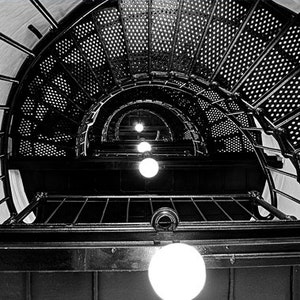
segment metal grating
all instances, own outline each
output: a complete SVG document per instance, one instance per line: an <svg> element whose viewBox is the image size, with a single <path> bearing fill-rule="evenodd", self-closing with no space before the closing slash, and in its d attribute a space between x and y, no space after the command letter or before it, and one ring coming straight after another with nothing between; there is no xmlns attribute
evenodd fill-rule
<svg viewBox="0 0 300 300"><path fill-rule="evenodd" d="M266 115L270 118L270 120L274 122L278 121L294 111L300 107L300 103L294 99L299 99L300 76L294 78L266 101L260 106L266 109L266 112L270 112Z"/></svg>
<svg viewBox="0 0 300 300"><path fill-rule="evenodd" d="M115 83L111 71L101 40L95 26L94 22L88 20L76 26L73 31L75 36L78 41L78 46L81 50L81 53L94 76L103 89L107 89L112 88Z"/></svg>
<svg viewBox="0 0 300 300"><path fill-rule="evenodd" d="M120 13L117 8L111 8L107 9L101 10L95 16L99 33L112 67L114 75L119 81L130 76L130 71L128 58L126 46L125 38L122 25Z"/></svg>
<svg viewBox="0 0 300 300"><path fill-rule="evenodd" d="M124 30L126 35L128 46L128 52L131 68L134 73L147 73L149 68L148 64L149 50L149 38L148 25L149 21L148 14L148 0L121 0L120 5L124 22Z"/></svg>
<svg viewBox="0 0 300 300"><path fill-rule="evenodd" d="M216 68L222 56L230 42L239 28L245 17L247 12L247 8L239 3L239 1L227 0L220 0L217 5L216 10L209 28L207 36L206 36L198 57L196 57L197 61L192 72L204 78L209 78Z"/></svg>
<svg viewBox="0 0 300 300"><path fill-rule="evenodd" d="M178 21L180 25L179 25L174 52L174 57L173 62L172 69L185 73L189 67L196 53L199 41L203 33L204 27L209 17L209 13L212 7L213 2L212 0L206 1L195 1L183 0L183 5L180 19Z"/></svg>
<svg viewBox="0 0 300 300"><path fill-rule="evenodd" d="M277 34L283 25L281 21L277 19L265 8L262 2L253 14L228 57L225 64L221 70L220 76L226 79L226 84L232 88L251 65L259 56L268 44Z"/></svg>
<svg viewBox="0 0 300 300"><path fill-rule="evenodd" d="M81 51L73 43L73 47L68 51L67 55L63 56L59 56L59 59L61 59L65 66L75 77L84 90L88 92L90 96L96 97L103 94L102 89L97 79L82 55Z"/></svg>
<svg viewBox="0 0 300 300"><path fill-rule="evenodd" d="M300 143L300 132L299 128L300 122L300 118L299 116L295 118L290 122L282 127L287 131L293 145L296 149L299 149Z"/></svg>
<svg viewBox="0 0 300 300"><path fill-rule="evenodd" d="M242 87L243 91L248 98L250 103L252 103L256 101L274 85L281 79L286 75L300 62L299 60L300 56L299 48L300 30L298 26L292 26L268 55L255 70L251 76L245 82Z"/></svg>
<svg viewBox="0 0 300 300"><path fill-rule="evenodd" d="M150 55L151 63L151 70L168 71L169 67L169 62L172 51L175 35L174 35L178 11L179 4L179 0L152 0L151 15L151 51Z"/></svg>

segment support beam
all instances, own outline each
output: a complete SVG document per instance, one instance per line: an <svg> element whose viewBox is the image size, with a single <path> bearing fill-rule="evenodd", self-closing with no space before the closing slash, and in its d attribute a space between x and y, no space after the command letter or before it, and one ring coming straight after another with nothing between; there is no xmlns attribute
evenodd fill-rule
<svg viewBox="0 0 300 300"><path fill-rule="evenodd" d="M128 39L126 32L125 23L122 10L120 3L120 0L118 2L117 8L120 16L119 15L121 25L124 38L124 40L126 51L126 55L128 62L129 69L131 77L133 77L133 73L130 56L129 52L129 48Z"/></svg>
<svg viewBox="0 0 300 300"><path fill-rule="evenodd" d="M35 57L35 54L29 49L19 43L7 36L2 33L0 33L0 40L4 41L5 42L11 46L29 55L33 57Z"/></svg>
<svg viewBox="0 0 300 300"><path fill-rule="evenodd" d="M278 169L268 166L265 167L271 171L287 176L291 177L292 178L297 179L297 175L286 172L282 170Z"/></svg>
<svg viewBox="0 0 300 300"><path fill-rule="evenodd" d="M278 91L294 78L300 74L300 66L298 66L290 72L271 88L255 102L252 104L254 107L256 109L267 101Z"/></svg>
<svg viewBox="0 0 300 300"><path fill-rule="evenodd" d="M189 76L191 75L195 64L197 60L206 37L210 26L212 22L214 15L215 12L218 4L218 0L214 0L210 14L210 15L205 25L202 36L201 36L197 49L196 54L195 54L191 63L189 69L187 73Z"/></svg>
<svg viewBox="0 0 300 300"><path fill-rule="evenodd" d="M272 213L273 215L282 220L290 220L294 219L280 211L275 207L262 199L258 198L254 200L258 205L266 209L267 211ZM276 190L275 191L276 193Z"/></svg>
<svg viewBox="0 0 300 300"><path fill-rule="evenodd" d="M78 50L91 73L95 79L95 80L99 85L104 93L106 94L108 93L104 90L102 85L90 62L89 61L81 46L79 44L74 34L72 34L70 35L72 39L77 50Z"/></svg>
<svg viewBox="0 0 300 300"><path fill-rule="evenodd" d="M14 78L3 75L0 75L0 80L9 82L14 83L19 83L19 80L18 80Z"/></svg>
<svg viewBox="0 0 300 300"><path fill-rule="evenodd" d="M226 62L229 55L240 37L248 23L259 4L260 2L260 0L256 0L251 8L248 13L245 19L237 32L234 37L226 51L216 69L209 82L210 82L210 84L214 81L220 72L222 68Z"/></svg>
<svg viewBox="0 0 300 300"><path fill-rule="evenodd" d="M99 25L95 13L93 13L92 16L92 20L99 38L103 48L103 50L105 54L106 60L111 71L111 73L113 80L118 87L120 84L118 80L115 75L114 70L114 68L111 61L102 36L101 31L99 27Z"/></svg>
<svg viewBox="0 0 300 300"><path fill-rule="evenodd" d="M49 23L51 26L51 27L56 29L58 28L58 24L51 14L49 12L42 4L39 0L30 0L30 1L43 16Z"/></svg>
<svg viewBox="0 0 300 300"><path fill-rule="evenodd" d="M285 116L281 118L274 122L275 127L278 128L279 128L289 123L295 119L300 116L300 107L289 113Z"/></svg>
<svg viewBox="0 0 300 300"><path fill-rule="evenodd" d="M275 192L280 195L298 204L300 204L300 200L295 198L295 197L292 196L284 192L277 189L274 189L274 193Z"/></svg>
<svg viewBox="0 0 300 300"><path fill-rule="evenodd" d="M170 56L169 65L169 72L170 72L173 66L175 52L175 48L178 40L178 36L180 25L181 16L184 0L180 0L178 9L177 13L176 26L174 32L173 40L172 51Z"/></svg>
<svg viewBox="0 0 300 300"><path fill-rule="evenodd" d="M150 74L152 70L152 0L149 0L148 3L148 73Z"/></svg>
<svg viewBox="0 0 300 300"><path fill-rule="evenodd" d="M120 231L120 229L111 231L93 225L72 227L55 225L43 227L36 225L24 225L0 226L1 241L0 248L0 271L58 271L106 271L110 270L119 271L147 271L151 259L156 251L164 244L183 240L194 245L197 250L203 255L207 268L225 268L275 266L290 266L299 264L300 246L299 232L300 226L299 221L249 222L228 222L228 226L222 222L218 222L214 225L206 226L202 222L193 227L178 226L176 232L157 233L149 227L143 229L131 228L131 232Z"/></svg>
<svg viewBox="0 0 300 300"><path fill-rule="evenodd" d="M294 23L296 18L293 15L277 35L272 40L267 46L256 60L251 66L243 75L239 80L232 90L233 93L237 92L238 90L251 75L260 64L274 48L283 36L287 33L290 28Z"/></svg>
<svg viewBox="0 0 300 300"><path fill-rule="evenodd" d="M91 102L95 103L96 101L88 92L79 82L75 76L73 74L68 68L64 62L57 56L53 53L52 53L58 62L61 66L62 68L72 80L79 88L87 97Z"/></svg>

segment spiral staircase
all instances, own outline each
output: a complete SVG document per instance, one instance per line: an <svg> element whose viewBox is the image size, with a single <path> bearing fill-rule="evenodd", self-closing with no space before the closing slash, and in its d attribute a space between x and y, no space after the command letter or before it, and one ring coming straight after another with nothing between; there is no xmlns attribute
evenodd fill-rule
<svg viewBox="0 0 300 300"><path fill-rule="evenodd" d="M118 270L144 270L154 247L167 241L182 240L193 241L206 256L208 264L211 268L260 265L260 258L267 265L298 265L297 258L300 244L298 215L299 195L279 188L277 183L278 177L289 180L294 187L299 185L300 114L299 97L300 67L300 16L269 0L211 0L201 1L179 0L129 0L85 1L58 23L38 0L30 0L53 28L32 50L1 33L0 40L28 55L16 78L1 75L0 80L13 83L7 105L0 107L5 112L2 130L2 179L6 195L0 203L6 203L12 214L0 229L5 246L14 244L19 253L11 252L14 261L8 265L0 264L2 270L89 270L114 268ZM146 120L164 137L158 140L148 131L153 147L153 154L163 167L162 176L155 183L138 179L135 166L143 155L136 153L134 146L139 137L130 129L138 118ZM30 203L22 212L17 212L13 202L8 177L9 169L20 169ZM156 209L168 206L178 213L178 223L154 228L150 222ZM95 243L102 249L74 250L71 244L79 241L85 245ZM122 246L116 263L112 262L116 254L108 255L106 249L113 245ZM24 224L24 219L31 213L35 213L36 219L33 224ZM55 257L49 263L40 249L44 247ZM30 254L19 242L38 245ZM24 255L28 258L41 257L36 263L25 264ZM62 266L58 257L63 254L70 259ZM284 210L286 201L294 204L291 210ZM95 257L105 257L104 263L96 262ZM15 261L22 261L25 265L14 267ZM291 170L285 168L284 159L290 163ZM266 139L272 140L274 147L265 143ZM254 243L248 241L259 237L263 239ZM68 252L59 248L66 243ZM33 31L39 37L39 31L33 27ZM224 188L226 177L229 183ZM96 176L99 180L91 183Z"/></svg>

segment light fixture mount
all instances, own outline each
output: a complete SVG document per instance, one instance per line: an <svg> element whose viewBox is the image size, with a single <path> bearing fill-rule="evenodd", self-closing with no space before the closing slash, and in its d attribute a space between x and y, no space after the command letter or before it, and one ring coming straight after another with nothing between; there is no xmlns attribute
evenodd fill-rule
<svg viewBox="0 0 300 300"><path fill-rule="evenodd" d="M177 227L179 223L179 219L178 215L176 211L168 207L162 207L155 211L154 213L151 220L151 224L155 229L157 231L174 231Z"/></svg>

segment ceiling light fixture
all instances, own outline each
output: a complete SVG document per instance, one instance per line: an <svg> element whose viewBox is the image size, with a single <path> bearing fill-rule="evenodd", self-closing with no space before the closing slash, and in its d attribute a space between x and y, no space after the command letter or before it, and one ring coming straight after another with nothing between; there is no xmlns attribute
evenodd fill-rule
<svg viewBox="0 0 300 300"><path fill-rule="evenodd" d="M150 152L152 149L151 145L147 142L140 142L142 143L138 144L137 148L138 152L142 153L146 152Z"/></svg>
<svg viewBox="0 0 300 300"><path fill-rule="evenodd" d="M150 282L156 294L164 300L192 300L200 293L204 286L206 278L206 270L204 260L198 251L193 247L186 244L178 243L174 243L161 248L153 257L149 265L148 274Z"/></svg>
<svg viewBox="0 0 300 300"><path fill-rule="evenodd" d="M147 178L151 178L157 175L157 174L159 170L159 166L157 162L157 161L152 158L146 158L140 162L139 165L139 170L142 176L146 177Z"/></svg>
<svg viewBox="0 0 300 300"><path fill-rule="evenodd" d="M141 123L137 123L135 126L135 130L139 133L141 133L144 129L144 125Z"/></svg>

